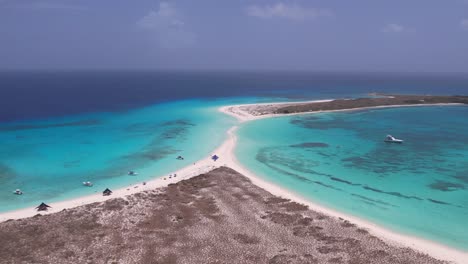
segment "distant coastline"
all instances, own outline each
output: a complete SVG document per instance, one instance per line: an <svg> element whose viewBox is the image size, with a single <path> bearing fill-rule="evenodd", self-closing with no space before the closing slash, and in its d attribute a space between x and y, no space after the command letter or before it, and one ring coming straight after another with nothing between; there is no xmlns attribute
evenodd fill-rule
<svg viewBox="0 0 468 264"><path fill-rule="evenodd" d="M401 95L381 94L375 93L374 96L380 96L373 98L340 99L324 102L309 104L300 104L281 107L273 111L274 114L278 114L282 113L284 114L306 112L326 111L333 110L347 110L359 108L374 107L397 106L428 105L453 104L468 104L468 96L442 96L420 95Z"/></svg>
<svg viewBox="0 0 468 264"><path fill-rule="evenodd" d="M419 106L468 105L468 96L441 96L419 95L398 95L374 93L368 95L379 97L348 99L339 99L319 100L296 102L287 102L260 104L250 104L229 106L225 106L219 109L223 112L234 117L242 122L272 117L322 112L348 111L375 108L408 107Z"/></svg>

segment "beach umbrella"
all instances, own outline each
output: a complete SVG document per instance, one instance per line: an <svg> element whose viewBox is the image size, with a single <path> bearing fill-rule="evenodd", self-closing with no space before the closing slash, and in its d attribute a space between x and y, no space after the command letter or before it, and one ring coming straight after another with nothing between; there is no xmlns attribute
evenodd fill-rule
<svg viewBox="0 0 468 264"><path fill-rule="evenodd" d="M36 207L37 211L46 211L51 207L43 202L38 206Z"/></svg>
<svg viewBox="0 0 468 264"><path fill-rule="evenodd" d="M213 155L212 158L215 162L218 158L219 159L220 158L216 155Z"/></svg>
<svg viewBox="0 0 468 264"><path fill-rule="evenodd" d="M103 191L103 195L106 196L113 194L111 193L113 192L109 189L107 188Z"/></svg>

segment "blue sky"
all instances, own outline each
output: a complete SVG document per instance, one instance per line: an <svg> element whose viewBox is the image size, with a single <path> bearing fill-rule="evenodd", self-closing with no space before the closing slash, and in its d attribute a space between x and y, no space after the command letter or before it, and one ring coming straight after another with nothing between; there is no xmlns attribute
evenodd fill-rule
<svg viewBox="0 0 468 264"><path fill-rule="evenodd" d="M468 72L468 0L315 0L277 1L255 0L187 0L159 1L150 0L0 0L0 69L111 69L264 70L355 71L431 72Z"/></svg>

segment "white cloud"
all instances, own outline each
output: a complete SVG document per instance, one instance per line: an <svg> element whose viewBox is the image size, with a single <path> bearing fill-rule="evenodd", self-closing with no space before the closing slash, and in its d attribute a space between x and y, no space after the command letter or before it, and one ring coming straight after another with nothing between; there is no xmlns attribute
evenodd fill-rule
<svg viewBox="0 0 468 264"><path fill-rule="evenodd" d="M143 28L150 29L161 28L167 27L173 25L177 25L181 23L184 24L177 18L178 16L177 11L170 4L165 2L161 2L157 11L152 10L145 16L138 21L137 25Z"/></svg>
<svg viewBox="0 0 468 264"><path fill-rule="evenodd" d="M382 30L382 32L389 33L401 33L405 31L409 31L405 27L399 24L391 23L389 24L387 24Z"/></svg>
<svg viewBox="0 0 468 264"><path fill-rule="evenodd" d="M195 34L187 29L185 24L176 8L167 2L161 2L157 11L152 10L144 17L137 21L137 26L142 29L152 33L162 48L178 48L190 46L195 42Z"/></svg>
<svg viewBox="0 0 468 264"><path fill-rule="evenodd" d="M462 19L460 24L463 29L468 30L468 19Z"/></svg>
<svg viewBox="0 0 468 264"><path fill-rule="evenodd" d="M303 20L332 15L331 11L327 9L317 8L308 8L299 6L295 4L290 4L278 3L274 5L260 6L254 5L247 7L246 11L247 15L263 19L278 18L282 18L294 20Z"/></svg>

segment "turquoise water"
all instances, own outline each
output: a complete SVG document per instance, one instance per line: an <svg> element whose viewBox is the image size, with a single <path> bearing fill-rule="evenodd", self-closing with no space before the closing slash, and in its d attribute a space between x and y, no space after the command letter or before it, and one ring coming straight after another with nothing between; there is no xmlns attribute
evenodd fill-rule
<svg viewBox="0 0 468 264"><path fill-rule="evenodd" d="M236 151L239 160L250 169L266 179L322 204L381 224L397 231L413 234L466 250L468 243L468 232L464 225L468 220L468 107L420 107L308 115L260 120L242 125L238 132L239 139ZM127 111L103 113L91 113L44 120L3 123L0 129L0 212L33 206L42 201L49 203L99 192L106 188L117 188L151 179L158 175L164 175L208 156L226 137L225 132L238 121L217 111L220 105L282 100L282 98L244 98L176 101ZM389 133L404 139L404 145L384 144L383 137ZM18 187L26 193L20 197L11 193ZM92 181L95 187L87 188L82 186L82 181ZM129 170L137 171L139 176L127 176ZM174 159L180 154L186 159L182 161Z"/></svg>
<svg viewBox="0 0 468 264"><path fill-rule="evenodd" d="M220 106L233 104L280 101L288 99L277 97L236 97L232 98L190 99L157 104L150 106L115 112L96 112L78 115L70 115L47 119L5 123L0 124L0 212L35 206L42 201L51 203L100 192L106 188L119 188L151 179L157 176L162 176L207 157L219 146L226 137L226 131L237 122L234 118L223 114L217 110ZM94 185L92 189L82 186L82 181L91 181ZM19 187L25 194L20 196L13 195L13 191ZM138 176L127 176L129 170L138 171ZM185 160L176 160L179 155L183 156Z"/></svg>
<svg viewBox="0 0 468 264"><path fill-rule="evenodd" d="M464 250L468 250L468 177L468 107L458 106L401 108L334 113L328 113L276 118L260 120L242 125L238 131L239 139L236 154L240 162L248 168L267 180L282 186L318 203L380 224L396 231L416 235ZM387 133L406 140L404 144L391 144L382 142Z"/></svg>
<svg viewBox="0 0 468 264"><path fill-rule="evenodd" d="M164 175L206 157L225 139L228 128L236 121L216 110L223 101L187 100L156 105L124 112L106 113L96 113L58 118L48 120L13 123L0 126L0 183L0 211L5 211L32 206L42 201L53 202L102 191L105 187L116 188L147 180L159 175ZM81 186L83 181L92 181L95 187L89 188ZM24 195L19 196L13 195L12 191L18 188L23 189ZM127 176L129 170L138 171L138 176ZM182 161L174 159L180 154L186 158Z"/></svg>

